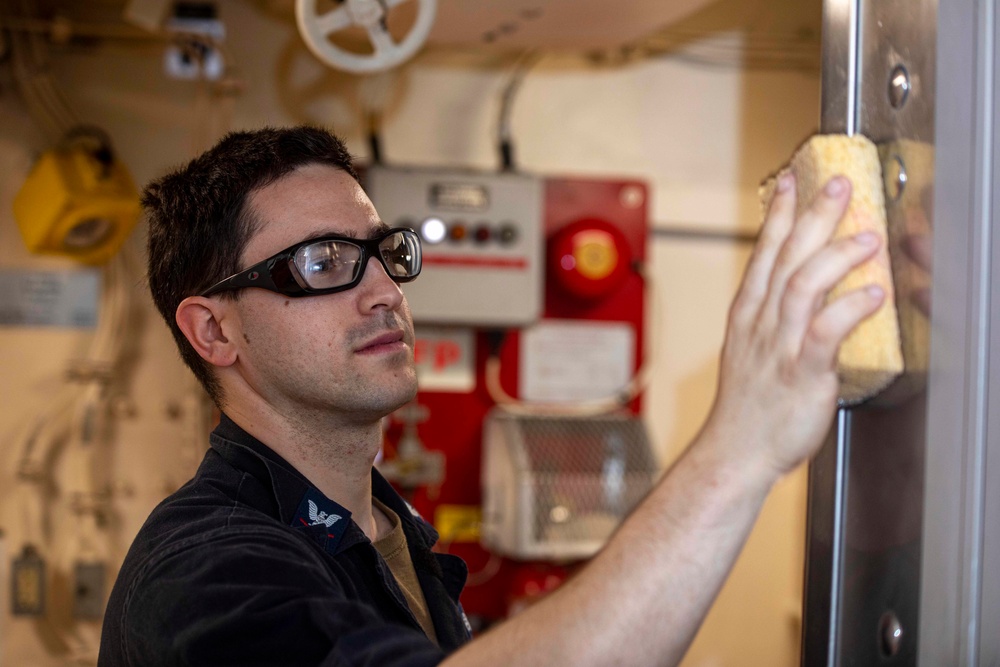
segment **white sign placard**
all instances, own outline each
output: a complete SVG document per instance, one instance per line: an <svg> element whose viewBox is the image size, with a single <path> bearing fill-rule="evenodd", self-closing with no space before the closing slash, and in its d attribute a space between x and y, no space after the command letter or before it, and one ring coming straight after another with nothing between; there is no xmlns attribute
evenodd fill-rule
<svg viewBox="0 0 1000 667"><path fill-rule="evenodd" d="M475 387L474 355L475 351L473 330L469 328L451 327L437 327L417 326L415 330L414 354L419 388L423 391L456 392L472 392Z"/></svg>
<svg viewBox="0 0 1000 667"><path fill-rule="evenodd" d="M545 320L523 331L521 335L519 372L520 396L528 401L575 401L604 398L617 394L633 377L636 354L636 336L633 328L629 323L568 320Z"/></svg>
<svg viewBox="0 0 1000 667"><path fill-rule="evenodd" d="M89 328L96 326L101 282L100 273L94 269L55 271L38 271L5 269L0 272L0 326L7 326Z"/></svg>

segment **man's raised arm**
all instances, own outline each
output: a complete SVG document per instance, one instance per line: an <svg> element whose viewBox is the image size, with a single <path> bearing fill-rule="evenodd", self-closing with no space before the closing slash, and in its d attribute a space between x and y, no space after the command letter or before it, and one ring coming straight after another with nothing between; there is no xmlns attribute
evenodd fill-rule
<svg viewBox="0 0 1000 667"><path fill-rule="evenodd" d="M736 559L768 493L776 480L816 453L833 421L838 390L836 359L840 343L857 324L877 310L885 295L874 285L826 303L826 293L855 266L873 256L880 241L871 233L831 242L834 229L847 208L851 185L842 177L831 180L807 211L796 220L796 190L793 176L783 176L729 316L716 399L709 417L692 444L586 568L553 594L464 647L446 660L445 665L577 665L674 665L680 661Z"/></svg>

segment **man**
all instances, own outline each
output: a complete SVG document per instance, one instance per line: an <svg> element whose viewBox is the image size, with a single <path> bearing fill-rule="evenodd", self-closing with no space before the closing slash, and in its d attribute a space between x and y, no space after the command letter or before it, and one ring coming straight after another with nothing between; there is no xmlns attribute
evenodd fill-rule
<svg viewBox="0 0 1000 667"><path fill-rule="evenodd" d="M878 288L860 290L825 306L823 295L852 268L872 256L879 241L870 234L831 243L832 231L847 207L851 185L842 177L831 181L806 214L795 220L795 179L783 177L730 315L714 410L689 449L584 570L543 601L471 642L457 598L465 579L464 566L455 558L430 552L436 533L408 508L371 466L382 439L380 419L413 398L416 391L411 318L399 285L419 271L419 244L409 232L387 230L357 182L342 144L323 130L296 128L231 134L205 155L148 187L143 200L150 223L149 278L154 299L176 338L182 354L224 414L197 476L153 511L125 560L105 617L101 665L209 664L448 665L645 665L678 663L730 569L772 484L815 452L831 423L838 387L834 361L840 341L884 300Z"/></svg>

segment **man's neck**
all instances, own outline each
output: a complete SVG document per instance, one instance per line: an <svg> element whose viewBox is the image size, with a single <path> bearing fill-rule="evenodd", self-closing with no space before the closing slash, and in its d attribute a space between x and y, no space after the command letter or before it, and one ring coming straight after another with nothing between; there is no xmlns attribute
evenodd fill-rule
<svg viewBox="0 0 1000 667"><path fill-rule="evenodd" d="M272 449L305 476L319 491L351 512L352 518L373 542L384 528L384 521L377 522L372 506L371 467L383 440L380 421L370 423L344 422L329 416L291 420L266 407L257 406L253 409L231 404L225 407L226 415L248 433Z"/></svg>

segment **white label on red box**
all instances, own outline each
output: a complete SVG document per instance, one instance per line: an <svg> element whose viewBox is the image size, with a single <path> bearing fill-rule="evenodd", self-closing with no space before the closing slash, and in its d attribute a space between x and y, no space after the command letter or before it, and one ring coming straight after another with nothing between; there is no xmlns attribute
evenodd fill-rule
<svg viewBox="0 0 1000 667"><path fill-rule="evenodd" d="M417 326L415 330L414 356L416 364L418 383L421 391L458 392L464 393L473 391L475 387L474 352L474 334L472 329L455 327L435 327Z"/></svg>
<svg viewBox="0 0 1000 667"><path fill-rule="evenodd" d="M575 401L603 398L616 395L632 378L636 355L636 338L634 328L629 323L568 320L544 320L522 332L521 339L519 373L519 389L521 398L531 401Z"/></svg>

